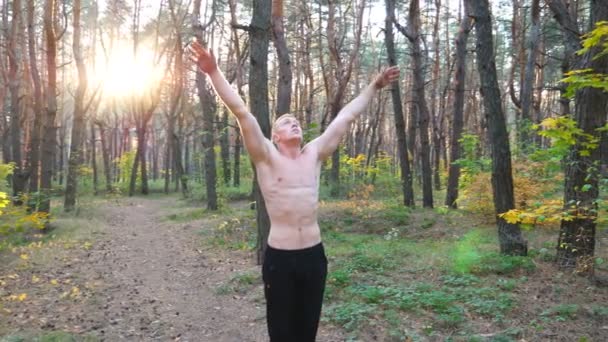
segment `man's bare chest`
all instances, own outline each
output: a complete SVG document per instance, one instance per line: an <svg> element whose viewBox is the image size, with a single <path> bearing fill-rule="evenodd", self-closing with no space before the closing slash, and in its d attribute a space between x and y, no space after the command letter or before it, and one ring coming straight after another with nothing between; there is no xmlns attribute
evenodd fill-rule
<svg viewBox="0 0 608 342"><path fill-rule="evenodd" d="M271 187L276 189L307 188L316 188L318 185L318 178L319 172L316 160L307 156L302 156L301 158L294 160L282 157L273 162L269 167L262 169L258 169L260 181Z"/></svg>

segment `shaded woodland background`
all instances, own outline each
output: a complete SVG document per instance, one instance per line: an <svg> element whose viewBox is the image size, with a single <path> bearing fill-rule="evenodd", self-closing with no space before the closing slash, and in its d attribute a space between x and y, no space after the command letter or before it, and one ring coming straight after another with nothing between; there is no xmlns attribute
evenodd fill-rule
<svg viewBox="0 0 608 342"><path fill-rule="evenodd" d="M605 209L600 191L605 184L607 86L608 60L606 50L608 0L425 1L233 1L161 1L159 6L146 1L67 1L3 0L1 9L0 64L2 176L10 182L4 186L2 230L4 237L33 225L46 231L52 226L51 199L61 195L65 212L77 209L79 197L85 194L127 196L157 192L181 192L183 196L205 201L208 210L218 210L228 198L252 198L257 204L258 256L265 244L269 223L251 165L241 144L236 123L216 97L204 75L195 70L184 49L194 36L214 51L225 74L250 107L268 137L273 118L289 111L302 121L307 140L319 134L347 103L386 65L400 65L403 80L378 95L356 123L323 170L322 199L356 196L400 198L403 207L451 207L484 214L492 221L496 218L501 253L509 255L525 255L528 247L520 229L548 225L560 228L556 236L557 264L593 275L597 226Z"/></svg>

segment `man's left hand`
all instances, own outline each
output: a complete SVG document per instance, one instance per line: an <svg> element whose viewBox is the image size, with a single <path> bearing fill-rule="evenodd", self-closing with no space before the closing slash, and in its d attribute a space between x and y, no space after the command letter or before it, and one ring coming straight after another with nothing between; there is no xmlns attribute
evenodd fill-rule
<svg viewBox="0 0 608 342"><path fill-rule="evenodd" d="M399 67L395 66L393 66L383 70L376 78L374 82L374 86L375 85L377 89L380 89L399 79L400 72Z"/></svg>

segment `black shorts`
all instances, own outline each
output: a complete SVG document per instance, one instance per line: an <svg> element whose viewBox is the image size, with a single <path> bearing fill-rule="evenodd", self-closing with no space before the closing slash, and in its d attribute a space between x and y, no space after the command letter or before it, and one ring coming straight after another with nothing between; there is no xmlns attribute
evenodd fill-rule
<svg viewBox="0 0 608 342"><path fill-rule="evenodd" d="M262 271L266 301L268 330L271 342L315 341L321 310L327 272L327 260L322 243L311 247L298 250L282 250L267 246Z"/></svg>

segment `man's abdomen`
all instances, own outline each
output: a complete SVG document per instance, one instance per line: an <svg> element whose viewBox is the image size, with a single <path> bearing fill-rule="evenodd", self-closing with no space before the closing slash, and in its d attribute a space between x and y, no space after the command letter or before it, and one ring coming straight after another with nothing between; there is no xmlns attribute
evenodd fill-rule
<svg viewBox="0 0 608 342"><path fill-rule="evenodd" d="M299 189L296 191L290 191L295 189L282 189L281 193L276 196L270 196L266 201L267 208L271 223L271 227L268 242L271 246L281 249L297 249L306 248L318 244L321 240L320 235L320 231L317 220L318 199L316 191L306 191L309 189Z"/></svg>

